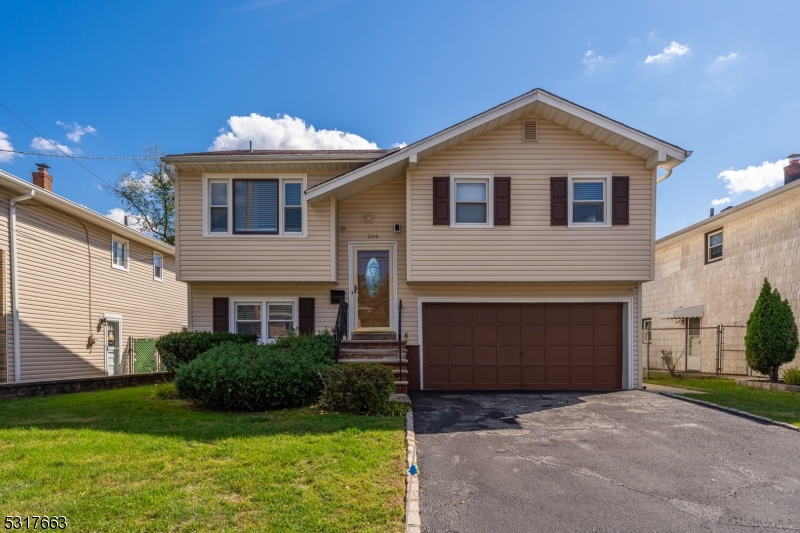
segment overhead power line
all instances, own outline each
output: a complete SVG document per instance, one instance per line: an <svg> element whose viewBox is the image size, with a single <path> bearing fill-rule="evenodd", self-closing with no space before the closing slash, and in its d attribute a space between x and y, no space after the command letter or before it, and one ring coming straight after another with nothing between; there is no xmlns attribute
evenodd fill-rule
<svg viewBox="0 0 800 533"><path fill-rule="evenodd" d="M128 157L106 156L69 155L55 154L23 151L4 149L0 149L0 152L5 152L46 157L72 158L77 159L104 160L138 160L145 159L142 157Z"/></svg>
<svg viewBox="0 0 800 533"><path fill-rule="evenodd" d="M85 166L73 156L67 153L60 147L49 139L48 139L32 126L29 124L3 104L0 101L0 107L2 107L12 115L42 138L44 139L65 156L69 158L82 168L107 185L110 186L112 185Z"/></svg>

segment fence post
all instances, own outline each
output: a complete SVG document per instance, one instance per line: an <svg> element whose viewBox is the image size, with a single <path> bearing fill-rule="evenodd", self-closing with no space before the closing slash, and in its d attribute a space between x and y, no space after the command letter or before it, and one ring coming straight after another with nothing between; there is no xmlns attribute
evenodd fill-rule
<svg viewBox="0 0 800 533"><path fill-rule="evenodd" d="M717 351L717 370L716 374L721 376L722 370L722 346L721 344L723 332L723 326L718 324L717 329L716 349Z"/></svg>
<svg viewBox="0 0 800 533"><path fill-rule="evenodd" d="M646 350L647 356L646 355L647 363L646 374L646 378L649 379L650 361L650 353L651 335L650 331L646 330L645 332L647 340L647 346Z"/></svg>

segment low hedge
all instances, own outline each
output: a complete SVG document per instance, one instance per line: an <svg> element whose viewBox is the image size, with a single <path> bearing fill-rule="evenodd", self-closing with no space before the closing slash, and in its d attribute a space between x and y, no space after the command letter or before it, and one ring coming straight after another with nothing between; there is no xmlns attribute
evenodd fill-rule
<svg viewBox="0 0 800 533"><path fill-rule="evenodd" d="M203 408L229 410L259 410L296 407L312 404L319 396L322 386L320 374L333 364L332 354L333 350L330 335L293 336L268 345L226 343L212 348L179 368L174 381L180 397L192 401Z"/></svg>
<svg viewBox="0 0 800 533"><path fill-rule="evenodd" d="M388 414L393 411L389 404L389 399L395 390L393 371L387 366L376 363L349 363L327 368L323 374L323 388L319 403L319 408L343 412L371 414Z"/></svg>
<svg viewBox="0 0 800 533"><path fill-rule="evenodd" d="M224 343L247 344L255 344L257 337L251 334L240 334L224 332L208 332L199 331L195 332L174 332L161 336L156 342L156 347L160 355L163 367L170 371L177 371L181 366L193 360L203 353L214 347Z"/></svg>

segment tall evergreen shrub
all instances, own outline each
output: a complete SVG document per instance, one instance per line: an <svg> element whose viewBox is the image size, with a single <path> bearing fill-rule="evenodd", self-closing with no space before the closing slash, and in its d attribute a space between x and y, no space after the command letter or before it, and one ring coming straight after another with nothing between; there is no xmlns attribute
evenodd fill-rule
<svg viewBox="0 0 800 533"><path fill-rule="evenodd" d="M773 290L766 277L754 308L748 320L745 338L745 353L749 366L757 372L768 375L771 381L778 381L780 365L794 360L798 347L798 329L788 300L782 300L777 288Z"/></svg>

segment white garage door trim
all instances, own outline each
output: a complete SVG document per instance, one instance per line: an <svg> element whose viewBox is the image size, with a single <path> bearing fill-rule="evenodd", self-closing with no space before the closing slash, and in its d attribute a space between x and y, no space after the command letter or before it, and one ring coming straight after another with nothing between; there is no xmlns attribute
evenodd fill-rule
<svg viewBox="0 0 800 533"><path fill-rule="evenodd" d="M606 303L610 302L623 304L623 315L622 319L623 335L623 348L622 379L623 389L633 389L633 318L632 311L635 299L631 297L569 298L484 298L456 297L418 297L418 330L420 390L424 390L424 372L423 368L424 358L423 320L422 308L424 303Z"/></svg>

